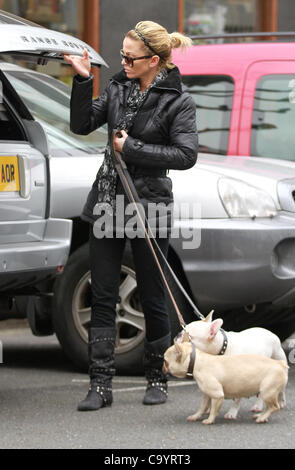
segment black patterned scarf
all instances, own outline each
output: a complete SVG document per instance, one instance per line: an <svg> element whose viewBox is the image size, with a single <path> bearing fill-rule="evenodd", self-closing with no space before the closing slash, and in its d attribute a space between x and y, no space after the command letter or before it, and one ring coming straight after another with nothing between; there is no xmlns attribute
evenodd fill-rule
<svg viewBox="0 0 295 470"><path fill-rule="evenodd" d="M110 144L108 142L105 152L105 157L98 173L98 200L97 204L106 211L111 208L115 213L115 205L117 182L117 172L113 164L110 148ZM126 108L117 126L118 129L123 129L128 133L132 127L133 124L139 110L145 100L150 89L168 76L166 69L160 71L151 84L145 91L141 92L140 89L140 83L138 79L133 80L127 102Z"/></svg>

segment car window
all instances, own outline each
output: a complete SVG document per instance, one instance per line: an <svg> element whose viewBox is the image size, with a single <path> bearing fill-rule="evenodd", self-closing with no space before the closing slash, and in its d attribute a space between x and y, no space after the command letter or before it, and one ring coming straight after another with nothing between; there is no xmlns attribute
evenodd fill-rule
<svg viewBox="0 0 295 470"><path fill-rule="evenodd" d="M26 139L19 125L13 117L6 106L4 102L0 100L0 141L22 141ZM0 89L1 87L1 81L0 83Z"/></svg>
<svg viewBox="0 0 295 470"><path fill-rule="evenodd" d="M295 74L280 74L276 75L268 75L261 78L258 82L256 88L253 108L251 138L251 155L290 160L295 161L295 135L294 131L295 123Z"/></svg>
<svg viewBox="0 0 295 470"><path fill-rule="evenodd" d="M187 75L182 77L183 82L188 88L197 106L197 123L199 138L200 151L225 155L227 153L231 114L234 89L234 84L232 78L228 76L209 76Z"/></svg>
<svg viewBox="0 0 295 470"><path fill-rule="evenodd" d="M47 133L50 149L50 153L56 156L71 155L69 156L77 155L82 152L93 154L103 150L106 144L107 138L107 133L105 128L101 128L86 136L78 136L70 131L70 98L71 90L68 86L57 80L51 77L36 73L16 71L14 72L8 71L6 74L12 85L21 97L36 120L41 123Z"/></svg>

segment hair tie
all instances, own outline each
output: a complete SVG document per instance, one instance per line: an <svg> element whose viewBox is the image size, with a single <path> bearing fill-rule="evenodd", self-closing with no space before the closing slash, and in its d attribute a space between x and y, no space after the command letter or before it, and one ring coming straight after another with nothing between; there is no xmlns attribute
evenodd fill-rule
<svg viewBox="0 0 295 470"><path fill-rule="evenodd" d="M136 29L134 29L139 38L144 42L144 43L154 54L159 55L152 47L147 40L142 34L142 33L135 28Z"/></svg>

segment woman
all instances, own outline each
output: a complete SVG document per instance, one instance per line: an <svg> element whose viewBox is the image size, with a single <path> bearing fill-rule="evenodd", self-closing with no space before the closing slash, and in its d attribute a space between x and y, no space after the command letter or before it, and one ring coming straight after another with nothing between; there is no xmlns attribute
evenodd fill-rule
<svg viewBox="0 0 295 470"><path fill-rule="evenodd" d="M191 40L178 33L168 34L167 30L158 24L150 21L143 21L125 35L121 52L121 63L124 69L114 76L101 96L92 102L93 78L90 72L90 64L86 49L83 57L64 56L77 73L74 79L71 102L71 128L74 133L86 135L104 124L108 124L109 143L106 149L104 161L99 170L83 211L82 218L90 223L90 262L92 285L92 299L91 322L89 333L89 364L90 386L86 399L79 403L78 411L95 410L112 404L112 378L115 372L114 366L115 328L116 305L118 297L122 256L128 232L122 225L104 233L104 225L99 223L101 213L111 213L115 221L119 218L118 196L124 197L124 192L112 162L110 148L113 129L120 129L121 133L115 138L114 146L123 156L147 215L151 205L161 203L161 208L149 220L160 248L167 258L171 223L171 210L173 198L171 181L166 174L169 169L185 170L191 167L196 163L198 144L196 126L196 111L194 102L188 93L183 89L178 68L171 63L171 49L180 47L185 48L191 44ZM163 404L167 398L167 381L162 369L164 352L170 345L170 326L165 297L165 288L157 267L144 238L133 235L130 239L136 272L138 288L146 323L146 335L144 349L144 367L148 383L143 404Z"/></svg>

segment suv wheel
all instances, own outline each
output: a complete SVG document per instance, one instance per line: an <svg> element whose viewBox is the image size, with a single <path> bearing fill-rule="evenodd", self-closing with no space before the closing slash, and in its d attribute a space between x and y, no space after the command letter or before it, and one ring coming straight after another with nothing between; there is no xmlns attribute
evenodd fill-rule
<svg viewBox="0 0 295 470"><path fill-rule="evenodd" d="M71 255L62 275L56 281L54 290L55 306L52 313L54 329L61 345L66 354L78 367L84 371L88 370L88 357L87 353L88 331L90 325L91 305L91 277L89 267L89 248L87 243L81 247ZM139 299L130 244L127 242L124 254L121 273L121 279L117 309L116 322L117 334L115 354L117 372L124 374L142 374L142 360L145 331L145 323ZM172 304L168 302L172 333L172 338L180 329ZM180 310L184 304L182 300L182 294L176 292L175 297Z"/></svg>

